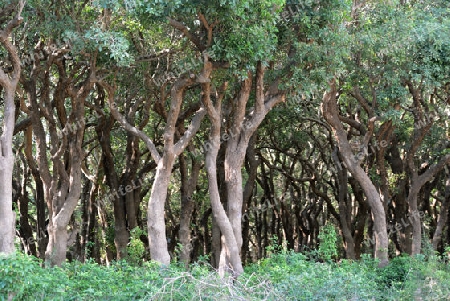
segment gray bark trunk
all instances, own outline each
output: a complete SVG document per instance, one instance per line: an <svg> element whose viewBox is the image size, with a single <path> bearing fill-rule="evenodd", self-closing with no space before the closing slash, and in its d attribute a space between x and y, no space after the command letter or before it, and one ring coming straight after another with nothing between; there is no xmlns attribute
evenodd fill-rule
<svg viewBox="0 0 450 301"><path fill-rule="evenodd" d="M4 29L0 30L0 45L7 50L13 66L13 71L11 75L7 75L1 67L0 70L0 84L4 89L4 107L2 129L2 134L0 138L0 253L4 253L9 254L15 251L14 241L15 237L15 214L12 208L12 175L14 163L14 158L12 148L12 141L15 122L15 108L14 97L16 89L20 76L21 69L20 62L15 46L10 41L10 36L14 28L20 25L23 19L20 15L25 4L20 0L17 16L7 23Z"/></svg>
<svg viewBox="0 0 450 301"><path fill-rule="evenodd" d="M147 220L150 254L152 259L165 265L170 264L170 256L168 251L167 244L165 221L165 211L164 211L167 192L174 160L174 156L166 155L160 160L158 165L148 204L148 211L147 209L148 222Z"/></svg>

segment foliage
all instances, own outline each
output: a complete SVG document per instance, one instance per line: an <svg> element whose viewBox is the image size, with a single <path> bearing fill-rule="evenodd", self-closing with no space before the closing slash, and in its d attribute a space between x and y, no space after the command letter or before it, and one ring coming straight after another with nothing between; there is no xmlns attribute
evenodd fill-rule
<svg viewBox="0 0 450 301"><path fill-rule="evenodd" d="M129 258L128 258L130 262L131 263L135 265L139 265L142 263L142 259L144 258L145 251L145 247L143 243L140 238L141 235L146 235L146 232L141 229L138 226L130 231L130 241L127 247L127 250Z"/></svg>
<svg viewBox="0 0 450 301"><path fill-rule="evenodd" d="M306 256L300 253L287 252L283 254L274 254L272 257L247 267L244 274L237 280L222 278L207 264L192 264L189 273L176 264L163 268L153 262L144 263L142 267L134 267L124 262L116 262L107 267L91 262L83 264L76 262L66 264L61 268L42 269L37 260L32 257L20 254L8 257L0 256L0 300L6 300L9 292L14 294L14 300L175 300L300 300L409 300L420 297L424 300L446 300L450 292L450 268L438 257L428 260L403 256L397 257L384 269L377 268L377 262L369 256L365 256L359 261L342 260L338 263L321 263L308 260Z"/></svg>
<svg viewBox="0 0 450 301"><path fill-rule="evenodd" d="M338 254L337 249L337 235L335 227L331 223L321 227L318 237L320 240L318 252L322 260L328 261L328 262L337 257Z"/></svg>

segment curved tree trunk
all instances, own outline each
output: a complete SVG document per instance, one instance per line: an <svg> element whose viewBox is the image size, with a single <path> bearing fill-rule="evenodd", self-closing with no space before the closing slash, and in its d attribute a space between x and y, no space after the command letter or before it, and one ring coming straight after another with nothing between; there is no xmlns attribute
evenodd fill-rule
<svg viewBox="0 0 450 301"><path fill-rule="evenodd" d="M375 244L375 258L380 260L379 266L383 267L388 264L388 238L385 211L378 192L376 188L369 177L359 165L359 158L355 158L351 148L347 139L346 133L339 118L339 113L336 100L336 96L337 92L335 80L331 81L331 91L325 93L323 99L322 112L324 117L331 126L333 130L336 139L346 167L360 184L367 198L368 203L371 209L374 224Z"/></svg>
<svg viewBox="0 0 450 301"><path fill-rule="evenodd" d="M215 107L210 98L210 83L202 83L203 91L203 101L207 110L211 123L210 138L209 136L208 147L205 158L205 162L208 179L208 185L210 197L213 216L222 234L222 248L219 261L219 275L224 276L226 272L231 272L233 276L238 277L243 271L240 255L240 246L237 241L231 220L227 215L220 200L219 188L217 178L217 157L220 147L221 110L221 103L223 94L218 98ZM212 65L208 61L206 68L212 69ZM221 88L225 91L226 84ZM239 230L240 232L240 223Z"/></svg>
<svg viewBox="0 0 450 301"><path fill-rule="evenodd" d="M192 119L191 123L183 136L175 142L175 134L180 113L185 89L195 83L195 76L187 78L180 78L172 85L170 108L167 114L166 124L163 136L164 140L164 148L162 156L160 154L152 140L143 132L139 129L133 126L120 114L114 101L115 88L100 79L99 83L108 93L108 101L111 113L114 117L127 131L140 138L144 141L152 157L157 165L155 177L151 192L147 210L147 221L149 244L151 258L156 261L165 265L170 264L170 255L167 246L166 230L164 217L168 186L170 181L175 158L181 154L187 146L200 127L201 121L207 113L202 107L198 110ZM201 74L197 77L197 81L203 78L209 78L209 74Z"/></svg>

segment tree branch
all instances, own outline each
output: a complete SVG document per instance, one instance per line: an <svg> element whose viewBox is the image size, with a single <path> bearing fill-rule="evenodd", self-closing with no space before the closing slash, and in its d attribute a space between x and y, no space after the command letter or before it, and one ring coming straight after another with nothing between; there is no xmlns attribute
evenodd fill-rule
<svg viewBox="0 0 450 301"><path fill-rule="evenodd" d="M201 42L199 38L191 33L186 26L182 23L178 21L168 18L169 24L173 27L181 31L197 48L200 52L203 52L206 48Z"/></svg>
<svg viewBox="0 0 450 301"><path fill-rule="evenodd" d="M114 97L115 87L114 87L99 79L98 84L106 90L108 94L107 98L111 113L116 120L123 126L125 130L142 139L145 143L152 157L156 164L160 161L161 157L153 142L146 134L135 127L128 123L124 116L120 114L114 101Z"/></svg>

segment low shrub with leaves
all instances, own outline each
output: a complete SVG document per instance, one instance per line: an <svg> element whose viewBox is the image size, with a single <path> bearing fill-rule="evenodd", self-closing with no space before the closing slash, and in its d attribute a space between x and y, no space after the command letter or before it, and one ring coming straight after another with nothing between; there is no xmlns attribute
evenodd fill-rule
<svg viewBox="0 0 450 301"><path fill-rule="evenodd" d="M146 262L136 267L125 261L116 262L107 267L92 262L82 263L78 262L66 263L61 267L43 269L38 259L21 254L0 257L0 300L73 300L415 300L449 300L450 292L450 267L443 259L437 256L427 258L423 256L403 256L394 258L386 268L378 268L378 262L369 255L363 255L360 261L342 260L338 262L329 261L319 262L306 255L289 251L282 251L271 255L271 257L246 267L244 272L238 279L220 278L215 270L203 261L190 265L187 272L182 264L176 263L164 268L153 262Z"/></svg>
<svg viewBox="0 0 450 301"><path fill-rule="evenodd" d="M337 244L337 236L335 227L331 224L327 224L321 228L318 237L320 241L318 252L322 260L326 261L330 261L338 256L337 247L336 242Z"/></svg>

